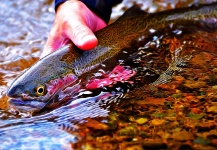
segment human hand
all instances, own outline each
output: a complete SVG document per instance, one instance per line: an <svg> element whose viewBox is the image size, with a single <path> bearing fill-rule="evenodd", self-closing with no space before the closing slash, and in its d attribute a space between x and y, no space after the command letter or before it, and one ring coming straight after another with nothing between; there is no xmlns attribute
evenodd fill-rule
<svg viewBox="0 0 217 150"><path fill-rule="evenodd" d="M54 23L49 35L43 51L41 55L41 57L42 57L54 51L62 46L67 44L70 40L79 48L84 50L88 50L93 48L97 45L98 41L93 32L98 30L106 26L106 23L99 17L95 14L84 4L80 1L76 0L70 0L61 4L57 9L55 18Z"/></svg>

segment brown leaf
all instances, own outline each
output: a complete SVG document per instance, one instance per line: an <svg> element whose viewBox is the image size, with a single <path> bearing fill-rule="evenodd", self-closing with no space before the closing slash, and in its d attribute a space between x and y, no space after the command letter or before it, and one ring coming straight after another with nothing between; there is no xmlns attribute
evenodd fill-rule
<svg viewBox="0 0 217 150"><path fill-rule="evenodd" d="M172 138L175 140L180 141L184 141L193 140L194 138L193 134L189 132L185 131L180 131L182 132L177 132L172 135Z"/></svg>

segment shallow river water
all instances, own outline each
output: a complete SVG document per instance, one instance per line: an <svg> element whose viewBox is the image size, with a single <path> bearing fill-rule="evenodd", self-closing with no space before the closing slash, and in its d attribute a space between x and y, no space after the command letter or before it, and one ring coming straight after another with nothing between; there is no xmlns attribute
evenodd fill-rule
<svg viewBox="0 0 217 150"><path fill-rule="evenodd" d="M126 88L128 91L128 85L119 85L124 89L114 92L110 92L103 90L98 90L94 96L79 97L67 105L54 110L35 115L31 117L31 114L18 112L8 106L6 93L9 86L16 77L38 60L41 53L48 34L54 19L53 0L40 0L36 1L20 0L18 1L13 0L9 1L0 2L0 99L0 149L112 149L167 149L180 148L197 149L206 148L213 149L217 148L217 77L217 56L215 51L217 50L217 31L209 32L202 32L178 38L174 35L170 36L164 36L160 41L162 47L166 47L171 51L181 47L186 50L179 51L175 54L189 56L183 59L181 64L173 64L171 59L177 57L167 54L169 53L160 54L156 57L167 63L165 64L156 63L157 67L151 67L157 72L162 75L158 81L153 80L153 89L149 91L150 87L143 86L143 90L148 91L147 93L141 93L141 89L136 89L127 93L123 92ZM189 0L183 1L142 0L134 1L127 0L113 9L112 20L121 15L124 11L135 3L143 3L143 9L152 12L192 5L194 3L198 4L198 1ZM157 44L157 40L153 40L148 47L154 49ZM196 44L183 45L182 41L189 41ZM184 54L193 49L197 49L197 53ZM209 0L199 2L204 3L216 2ZM167 77L168 73L175 74L174 77ZM157 47L159 52L164 48ZM146 47L140 48L145 51ZM157 68L161 65L161 69Z"/></svg>

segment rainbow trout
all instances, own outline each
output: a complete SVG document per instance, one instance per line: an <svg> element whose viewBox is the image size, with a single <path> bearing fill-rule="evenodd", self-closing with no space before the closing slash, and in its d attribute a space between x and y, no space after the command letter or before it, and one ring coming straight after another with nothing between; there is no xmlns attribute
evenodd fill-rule
<svg viewBox="0 0 217 150"><path fill-rule="evenodd" d="M140 10L138 6L135 6L126 11L117 21L94 33L98 39L98 46L91 50L85 51L78 50L73 44L69 44L41 59L14 81L8 91L7 95L12 98L9 101L10 105L18 109L26 111L37 111L45 107L50 107L60 101L59 94L63 89L70 85L71 86L76 84L80 81L85 83L89 78L90 73L96 72L100 69L107 70L112 70L115 66L119 66L118 70L122 70L120 60L130 59L133 53L135 53L141 45L139 43L145 44L151 39L152 39L157 32L162 31L170 30L171 32L178 29L194 26L210 29L217 28L217 3L204 5L165 11L149 14L144 11ZM128 72L126 74L130 74L128 78L134 75L135 71Z"/></svg>

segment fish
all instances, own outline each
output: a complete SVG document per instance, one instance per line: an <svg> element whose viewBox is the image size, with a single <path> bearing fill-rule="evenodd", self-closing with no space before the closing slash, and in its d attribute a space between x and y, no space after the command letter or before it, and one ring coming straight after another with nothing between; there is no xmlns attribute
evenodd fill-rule
<svg viewBox="0 0 217 150"><path fill-rule="evenodd" d="M41 59L22 74L12 83L7 92L7 96L10 97L9 104L13 107L21 111L39 111L43 108L53 106L61 101L60 94L66 87L75 86L76 91L76 85L83 84L86 88L88 83L90 88L97 88L101 86L107 86L106 82L100 82L106 80L100 80L94 84L86 81L95 81L90 79L90 74L98 72L101 69L106 71L117 72L117 74L123 75L126 80L135 75L136 71L131 67L128 68L122 64L123 61L133 59L133 55L137 52L139 47L150 40L157 32L162 31L186 28L194 26L211 31L213 28L217 29L217 3L168 10L154 13L148 13L140 9L140 6L136 5L129 9L119 18L115 22L100 30L94 33L98 40L98 44L94 49L86 51L79 50L75 45L71 43L55 51Z"/></svg>

